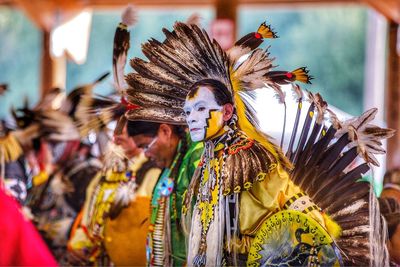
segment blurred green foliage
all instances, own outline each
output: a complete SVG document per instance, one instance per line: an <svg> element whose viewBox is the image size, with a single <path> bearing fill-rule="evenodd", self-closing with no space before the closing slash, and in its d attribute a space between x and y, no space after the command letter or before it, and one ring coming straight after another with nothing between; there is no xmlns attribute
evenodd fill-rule
<svg viewBox="0 0 400 267"><path fill-rule="evenodd" d="M290 9L241 7L238 13L238 37L256 30L261 22L266 20L277 32L280 38L266 41L264 47L270 46L271 56L276 57L275 65L279 65L276 69L291 70L301 66L307 66L314 77L313 84L302 87L315 92L320 92L329 103L349 113L356 115L362 112L365 52L366 20L366 9L359 7L329 7L320 8L302 8ZM40 70L41 34L21 12L1 7L0 12L0 83L5 82L9 84L11 92L0 98L0 116L4 117L8 112L10 105L21 106L25 95L32 103L36 102L39 94ZM113 34L120 19L121 10L94 12L88 54L86 63L79 65L69 62L67 66L67 91L81 84L91 82L106 71L111 71ZM137 25L131 31L131 48L128 57L144 57L139 46L149 38L164 39L161 27L171 28L176 20L184 21L196 11L203 19L200 24L207 29L215 15L213 9L189 9L179 8L164 10L144 9L139 11L139 19ZM108 93L113 89L111 76L95 90L101 93ZM128 64L126 71L132 70Z"/></svg>
<svg viewBox="0 0 400 267"><path fill-rule="evenodd" d="M366 9L354 6L338 7L330 7L312 8L282 9L241 8L239 12L239 36L257 30L258 25L264 21L272 26L280 38L266 40L264 47L270 46L271 56L276 58L275 64L279 66L275 69L292 70L302 66L308 66L311 75L315 78L312 85L302 85L302 87L314 92L320 92L327 102L353 115L359 115L363 108L363 96L367 14Z"/></svg>
<svg viewBox="0 0 400 267"><path fill-rule="evenodd" d="M5 95L0 97L0 117L8 116L11 105L18 107L23 105L23 101L26 96L30 103L35 103L38 99L39 95L38 93L40 85L40 55L42 39L41 32L26 18L22 12L4 7L0 7L0 83L7 83L9 87L9 92L6 92Z"/></svg>

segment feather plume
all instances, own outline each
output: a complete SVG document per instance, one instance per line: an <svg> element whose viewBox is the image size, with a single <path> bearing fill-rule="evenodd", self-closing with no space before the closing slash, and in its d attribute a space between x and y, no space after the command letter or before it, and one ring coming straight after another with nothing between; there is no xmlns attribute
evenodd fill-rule
<svg viewBox="0 0 400 267"><path fill-rule="evenodd" d="M163 108L167 116L160 116L171 122L181 124L185 121L178 110L182 107L190 86L197 81L208 78L218 79L226 84L230 87L228 69L228 59L226 54L215 41L211 41L206 32L195 25L188 25L178 22L174 25L173 33L163 28L163 30L167 38L163 43L153 39L143 45L143 52L148 59L148 63L138 58L131 60L131 66L138 73L132 73L127 76L127 80L130 88L127 92L128 100L133 103L141 105L140 109L130 111L128 115L129 119L157 120L154 113L159 114L163 114ZM147 107L156 105L160 107L158 111L150 112L145 112ZM157 99L162 101L162 107L157 103ZM145 93L149 96L144 97Z"/></svg>
<svg viewBox="0 0 400 267"><path fill-rule="evenodd" d="M118 187L116 191L114 201L111 208L110 209L109 214L111 219L114 219L119 215L123 208L126 208L135 198L136 194L137 184L133 181L127 181L129 182L125 183Z"/></svg>
<svg viewBox="0 0 400 267"><path fill-rule="evenodd" d="M77 124L79 131L82 136L86 136L92 131L96 133L101 131L112 121L123 115L125 111L125 108L122 104L110 97L106 97L97 95L89 95L91 94L83 96L77 108L76 116Z"/></svg>
<svg viewBox="0 0 400 267"><path fill-rule="evenodd" d="M118 26L115 33L114 37L113 54L113 73L114 83L116 90L120 92L126 88L126 85L124 77L124 69L126 64L127 58L127 54L130 47L130 34L127 28L131 26L137 21L136 11L132 5L129 5L124 11L122 15L122 22Z"/></svg>
<svg viewBox="0 0 400 267"><path fill-rule="evenodd" d="M80 135L71 117L61 112L53 110L54 111L47 111L40 114L41 135L46 136L49 140L58 141L76 140L80 140Z"/></svg>
<svg viewBox="0 0 400 267"><path fill-rule="evenodd" d="M75 117L78 106L83 97L83 96L92 94L94 87L107 78L110 73L108 72L107 72L103 74L93 82L88 84L79 86L72 90L67 96L65 100L61 106L60 111L70 115L70 116Z"/></svg>
<svg viewBox="0 0 400 267"><path fill-rule="evenodd" d="M275 93L274 97L278 100L279 104L283 104L287 101L285 101L286 97L286 93L284 92L280 86L273 86L275 87L270 87L273 89Z"/></svg>
<svg viewBox="0 0 400 267"><path fill-rule="evenodd" d="M314 98L313 100L317 109L317 114L316 123L321 124L323 123L325 112L326 114L327 106L328 106L327 103L322 97L319 93L317 93Z"/></svg>
<svg viewBox="0 0 400 267"><path fill-rule="evenodd" d="M111 142L110 141L104 155L103 167L103 171L111 170L115 172L122 172L126 170L127 168L127 161L123 148Z"/></svg>
<svg viewBox="0 0 400 267"><path fill-rule="evenodd" d="M135 23L136 25L138 18L137 20L138 14L137 16L137 11L136 7L130 4L126 7L121 16L122 20L122 23L128 27L132 27Z"/></svg>
<svg viewBox="0 0 400 267"><path fill-rule="evenodd" d="M190 15L186 22L186 24L192 25L190 24L192 24L200 26L200 23L203 18L201 17L199 13L194 13Z"/></svg>
<svg viewBox="0 0 400 267"><path fill-rule="evenodd" d="M140 106L140 108L128 111L126 115L129 120L143 120L176 124L184 124L185 120L180 109L183 105L189 88L193 83L207 78L216 79L224 83L233 94L237 112L239 128L252 138L258 141L278 159L282 159L286 166L291 166L280 151L258 128L258 122L251 104L245 99L246 95L251 97L250 91L264 86L269 81L265 74L269 72L272 67L272 62L267 51L260 49L255 49L248 58L234 69L235 63L228 55L215 41L211 41L207 33L195 25L188 25L178 22L174 25L173 32L163 29L167 39L163 42L152 39L142 46L143 52L147 58L147 62L137 58L131 60L131 65L136 72L128 75L127 80L130 87L126 92L129 102ZM238 45L248 46L249 43L239 42ZM264 25L261 30L265 31Z"/></svg>
<svg viewBox="0 0 400 267"><path fill-rule="evenodd" d="M6 84L0 84L0 96L4 95L8 90L8 85Z"/></svg>
<svg viewBox="0 0 400 267"><path fill-rule="evenodd" d="M367 265L378 257L380 261L385 254L382 250L384 243L380 240L383 229L375 218L374 224L371 224L371 218L375 216L371 210L375 209L374 198L376 196L371 197L371 190L369 184L357 182L363 174L369 170L368 164L378 164L374 155L383 153L381 140L394 134L392 130L380 128L370 123L376 113L375 109L369 110L360 116L343 122L339 121L335 113L328 108L326 103L319 94L308 93L308 99L311 103L307 118L301 127L302 133L295 148L292 138L287 155L293 155L295 166L291 174L292 181L309 195L312 200L342 228L342 234L335 241L342 252L344 265ZM319 135L323 128L322 124L325 113L329 114L332 125L324 134ZM367 162L350 168L349 168L359 154ZM317 112L316 117L313 124L314 110ZM295 122L294 131L299 126ZM295 153L290 153L293 145ZM374 238L369 237L373 230ZM302 109L299 104L298 111ZM300 97L299 92L295 94ZM380 251L378 255L375 251Z"/></svg>
<svg viewBox="0 0 400 267"><path fill-rule="evenodd" d="M271 71L266 74L267 77L274 82L282 85L283 84L287 84L292 83L296 81L304 83L311 84L312 76L308 74L309 70L305 67L300 67L290 72L286 71Z"/></svg>
<svg viewBox="0 0 400 267"><path fill-rule="evenodd" d="M4 136L0 137L0 154L4 160L5 163L17 160L23 153L21 146L17 140L17 139L14 132L9 132Z"/></svg>
<svg viewBox="0 0 400 267"><path fill-rule="evenodd" d="M252 53L234 72L234 79L240 80L242 84L239 88L242 90L249 90L256 89L260 88L263 81L267 83L270 81L265 79L265 75L272 67L272 59L268 58L268 53L260 49L255 49Z"/></svg>
<svg viewBox="0 0 400 267"><path fill-rule="evenodd" d="M52 89L45 93L45 94L39 102L33 109L33 111L46 110L51 110L57 108L59 108L58 103L62 103L63 102L59 100L62 100L65 96L65 92L59 88L52 88ZM26 107L27 109L28 104L26 99L25 109Z"/></svg>
<svg viewBox="0 0 400 267"><path fill-rule="evenodd" d="M304 96L303 91L300 87L299 85L295 84L294 83L291 88L293 92L293 95L294 97L297 101L298 102L303 99Z"/></svg>
<svg viewBox="0 0 400 267"><path fill-rule="evenodd" d="M268 169L272 164L276 163L276 158L259 143L255 142L254 143L250 142L246 147L237 151L230 151L225 163L223 172L226 177L230 177L232 179L225 179L223 183L223 190L224 194L231 194L238 191L247 190L260 178L259 173L268 173ZM234 147L238 144L243 144L246 139L241 136L230 145L230 147Z"/></svg>
<svg viewBox="0 0 400 267"><path fill-rule="evenodd" d="M236 42L234 46L227 51L228 54L234 66L241 57L249 53L258 47L262 44L264 38L276 38L278 37L271 27L264 22L258 28L257 32L253 32L246 35Z"/></svg>
<svg viewBox="0 0 400 267"><path fill-rule="evenodd" d="M14 131L13 130L13 135L14 135L18 142L21 146L25 146L31 144L32 140L40 136L40 124L35 122L36 123L33 123L27 127L22 129L18 129Z"/></svg>

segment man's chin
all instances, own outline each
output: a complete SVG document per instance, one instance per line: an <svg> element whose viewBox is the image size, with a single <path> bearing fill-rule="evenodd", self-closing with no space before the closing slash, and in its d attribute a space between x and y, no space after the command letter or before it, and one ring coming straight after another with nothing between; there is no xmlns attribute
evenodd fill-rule
<svg viewBox="0 0 400 267"><path fill-rule="evenodd" d="M191 134L191 139L194 143L195 142L203 141L204 137L204 134L197 133L195 134Z"/></svg>
<svg viewBox="0 0 400 267"><path fill-rule="evenodd" d="M157 167L162 169L163 168L165 167L165 163L161 160L159 160L156 158L149 155L146 155L150 160L154 162Z"/></svg>
<svg viewBox="0 0 400 267"><path fill-rule="evenodd" d="M162 161L154 160L155 163L158 168L162 169L166 167L164 162Z"/></svg>

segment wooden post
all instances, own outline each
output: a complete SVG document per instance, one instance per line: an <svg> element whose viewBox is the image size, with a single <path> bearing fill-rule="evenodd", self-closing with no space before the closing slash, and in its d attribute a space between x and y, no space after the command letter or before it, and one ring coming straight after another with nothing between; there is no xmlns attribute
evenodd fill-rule
<svg viewBox="0 0 400 267"><path fill-rule="evenodd" d="M235 24L236 27L236 23L238 0L216 0L215 6L216 8L216 18L219 19L228 19L232 20Z"/></svg>
<svg viewBox="0 0 400 267"><path fill-rule="evenodd" d="M51 88L57 87L63 90L66 89L66 65L67 60L65 54L58 57L51 57L50 38L51 34L47 31L44 30L43 33L42 53L41 70L41 94L42 98Z"/></svg>
<svg viewBox="0 0 400 267"><path fill-rule="evenodd" d="M233 45L236 40L236 33L237 25L236 14L237 12L238 0L215 0L216 18L211 25L211 29L210 33L213 38L218 41L223 49L229 49Z"/></svg>
<svg viewBox="0 0 400 267"><path fill-rule="evenodd" d="M53 73L54 63L52 57L51 59L50 50L50 31L44 30L43 31L42 47L41 68L41 95L43 96L46 92L52 88L53 84Z"/></svg>
<svg viewBox="0 0 400 267"><path fill-rule="evenodd" d="M387 169L389 170L393 168L400 167L400 56L397 47L399 40L399 24L392 21L389 25L389 36L388 40L389 44L388 53L388 64L387 69L388 73L387 80L387 99L386 112L388 127L396 130L395 136L389 139L387 149Z"/></svg>

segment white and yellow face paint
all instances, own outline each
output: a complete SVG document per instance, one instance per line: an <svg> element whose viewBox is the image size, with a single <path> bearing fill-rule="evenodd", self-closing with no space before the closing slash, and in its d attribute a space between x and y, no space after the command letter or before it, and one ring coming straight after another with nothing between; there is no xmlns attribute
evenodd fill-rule
<svg viewBox="0 0 400 267"><path fill-rule="evenodd" d="M224 123L222 111L224 107L218 105L213 94L211 90L206 87L199 87L196 93L193 97L187 97L183 108L186 119L189 129L192 141L200 141L207 140L216 136L220 134L223 130Z"/></svg>

